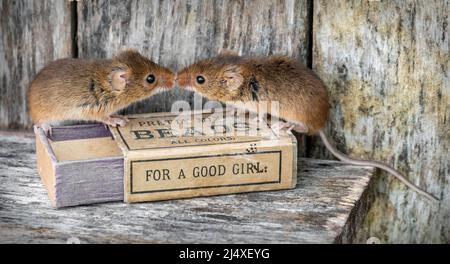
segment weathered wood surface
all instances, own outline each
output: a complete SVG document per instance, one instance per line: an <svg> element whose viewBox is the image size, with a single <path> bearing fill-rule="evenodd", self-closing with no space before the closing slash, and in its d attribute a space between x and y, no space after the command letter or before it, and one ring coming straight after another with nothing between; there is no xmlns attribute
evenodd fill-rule
<svg viewBox="0 0 450 264"><path fill-rule="evenodd" d="M220 48L236 50L244 54L263 54L280 53L294 56L305 62L314 56L314 68L329 86L333 107L328 133L337 141L339 148L358 156L387 161L407 173L410 178L443 199L439 207L431 206L398 182L383 175L369 192L368 200L376 200L365 220L364 228L358 231L358 242L364 242L370 236L380 237L383 242L450 242L450 163L449 159L450 139L449 115L450 111L449 58L449 0L427 1L345 1L333 2L322 0L262 1L108 1L77 1L78 49L81 57L105 57L113 54L122 47L135 47L155 60L175 70L195 60L216 54ZM21 1L0 1L0 127L28 127L30 123L25 110L25 89L37 70L47 62L57 58L71 55L70 19L75 13L69 13L68 0ZM178 98L192 100L192 94L177 91L157 96L130 110L136 112L170 110L170 103ZM331 157L321 148L314 148L321 143L313 141L312 157ZM313 53L308 52L311 16L313 21ZM302 138L299 142L300 157L305 155ZM309 13L312 1L314 13Z"/></svg>
<svg viewBox="0 0 450 264"><path fill-rule="evenodd" d="M228 49L251 55L271 54L275 53L291 55L306 62L309 41L308 34L308 1L302 0L277 1L273 0L241 1L230 1L222 0L216 1L184 0L166 1L121 1L95 0L97 1L78 1L78 44L80 57L109 57L124 47L137 48L154 60L174 69L186 66L198 59L206 58L217 54L220 49Z"/></svg>
<svg viewBox="0 0 450 264"><path fill-rule="evenodd" d="M0 123L0 127L8 127L13 128L24 127L31 128L31 122L26 110L26 90L37 72L53 59L72 56L72 47L70 1L50 0L36 1L20 0L18 1L0 1Z"/></svg>
<svg viewBox="0 0 450 264"><path fill-rule="evenodd" d="M34 140L31 134L4 133L0 134L0 243L65 243L70 237L76 237L83 243L117 243L121 242L166 243L267 243L271 242L288 243L316 243L351 242L360 222L360 217L368 206L361 197L366 195L364 191L370 180L373 170L369 168L345 165L339 162L332 161L301 159L299 163L299 180L297 188L293 190L254 193L138 204L111 203L77 207L56 210L51 207L47 195L36 171L34 147Z"/></svg>
<svg viewBox="0 0 450 264"><path fill-rule="evenodd" d="M428 190L441 199L440 205L434 206L406 188L398 181L383 175L374 185L370 195L375 201L365 220L365 225L358 233L357 241L361 242L372 236L380 238L382 242L413 243L450 242L450 60L449 40L450 24L450 1L329 1L315 0L314 4L313 29L313 67L329 87L333 108L328 131L338 143L338 147L356 156L386 161L406 173L412 181Z"/></svg>

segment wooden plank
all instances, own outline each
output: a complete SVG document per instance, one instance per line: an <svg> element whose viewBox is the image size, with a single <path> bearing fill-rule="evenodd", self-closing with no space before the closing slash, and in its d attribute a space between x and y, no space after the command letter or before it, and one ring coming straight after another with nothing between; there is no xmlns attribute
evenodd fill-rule
<svg viewBox="0 0 450 264"><path fill-rule="evenodd" d="M163 1L121 1L99 0L95 1L78 1L78 44L80 57L109 57L124 48L136 48L151 59L168 67L175 71L200 59L215 55L222 49L234 50L246 55L281 54L290 55L306 62L308 56L309 34L308 0L297 0L279 1L273 0L243 1L228 1L224 0L214 1L189 0ZM191 103L195 100L192 93L178 90L172 92L161 94L130 107L125 113L137 113L170 111L172 103L177 100L185 100ZM304 156L304 148L301 143L300 155Z"/></svg>
<svg viewBox="0 0 450 264"><path fill-rule="evenodd" d="M369 207L361 197L366 195L364 191L368 184L373 172L372 168L352 166L333 161L302 159L298 162L299 175L297 188L292 190L254 193L138 204L112 203L75 207L58 210L52 208L44 188L36 171L33 134L17 134L0 132L0 243L65 243L70 237L76 237L83 243L120 243L129 242L152 243L273 243L327 243L352 241L354 231L361 223L359 216L366 213L362 210Z"/></svg>
<svg viewBox="0 0 450 264"><path fill-rule="evenodd" d="M313 29L313 67L328 86L333 107L328 129L330 135L336 139L339 148L355 156L385 161L405 172L412 181L428 190L442 200L440 205L432 205L391 177L381 176L370 193L375 202L365 219L365 227L358 232L356 242L364 242L368 237L376 236L383 242L413 243L450 241L450 161L449 157L450 141L450 56L449 47L450 1L329 1L315 0L314 4ZM316 148L313 152L318 156L325 150Z"/></svg>
<svg viewBox="0 0 450 264"><path fill-rule="evenodd" d="M18 1L0 1L0 26L1 30L0 45L0 127L18 128L23 127L31 128L31 121L28 117L26 103L26 90L37 72L53 59L72 56L70 1L56 0L32 1L20 0Z"/></svg>
<svg viewBox="0 0 450 264"><path fill-rule="evenodd" d="M273 0L247 1L204 1L192 0L184 1L180 0L172 1L143 1L95 0L97 1L78 1L78 40L80 57L109 57L126 47L130 47L138 49L154 60L167 66L176 69L191 63L198 59L215 55L222 48L238 51L243 54L254 55L269 54L273 53L291 55L305 61L307 57L308 35L308 24L307 1L301 0L277 1Z"/></svg>

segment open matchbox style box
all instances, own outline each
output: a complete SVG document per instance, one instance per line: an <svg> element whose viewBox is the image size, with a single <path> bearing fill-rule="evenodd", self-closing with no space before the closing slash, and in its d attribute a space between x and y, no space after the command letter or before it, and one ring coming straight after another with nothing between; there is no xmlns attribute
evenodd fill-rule
<svg viewBox="0 0 450 264"><path fill-rule="evenodd" d="M256 122L244 117L229 116L226 112L216 113L205 111L186 114L160 113L130 116L127 125L123 127L111 127L101 124L91 124L71 126L53 127L48 137L40 127L35 127L37 163L38 172L48 192L52 205L58 208L62 207L114 201L140 202L271 190L290 189L296 187L297 175L297 143L295 137L289 132L281 130L277 134L263 121Z"/></svg>

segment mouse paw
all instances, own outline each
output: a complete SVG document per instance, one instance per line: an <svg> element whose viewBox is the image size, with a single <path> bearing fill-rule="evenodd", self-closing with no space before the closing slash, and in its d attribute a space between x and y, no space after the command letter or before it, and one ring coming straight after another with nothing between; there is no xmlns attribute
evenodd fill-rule
<svg viewBox="0 0 450 264"><path fill-rule="evenodd" d="M108 116L103 122L106 124L114 127L119 126L125 126L128 121L129 121L128 118L127 118L123 116Z"/></svg>
<svg viewBox="0 0 450 264"><path fill-rule="evenodd" d="M49 137L53 136L52 135L52 128L49 124L45 123L41 123L41 124L36 125L41 128L46 136Z"/></svg>
<svg viewBox="0 0 450 264"><path fill-rule="evenodd" d="M299 133L306 133L308 132L308 128L302 123L296 123L286 122L280 121L280 122L273 124L272 128L275 130L284 130L289 131L293 130Z"/></svg>

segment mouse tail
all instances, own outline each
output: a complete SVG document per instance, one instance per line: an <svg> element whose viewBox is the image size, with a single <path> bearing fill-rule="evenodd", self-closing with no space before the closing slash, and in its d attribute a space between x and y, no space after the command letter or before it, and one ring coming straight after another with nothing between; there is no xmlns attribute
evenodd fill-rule
<svg viewBox="0 0 450 264"><path fill-rule="evenodd" d="M332 144L330 142L327 136L323 130L319 130L319 135L327 149L337 158L342 161L353 165L368 166L375 167L383 170L393 175L407 186L413 190L431 200L436 201L440 201L436 197L423 190L415 185L410 181L402 174L398 171L392 167L383 163L374 161L354 159L346 155L341 152Z"/></svg>

